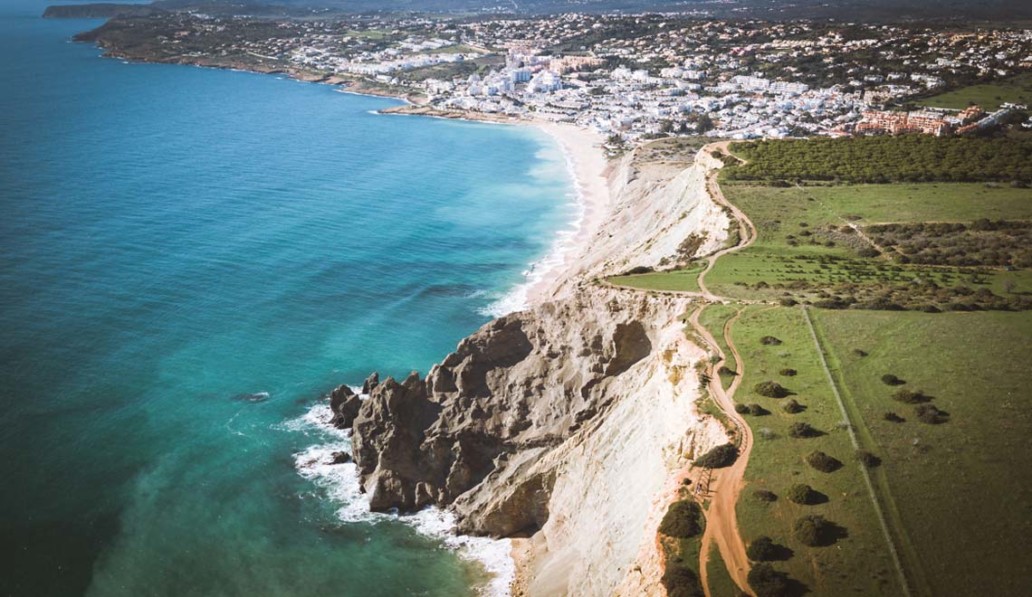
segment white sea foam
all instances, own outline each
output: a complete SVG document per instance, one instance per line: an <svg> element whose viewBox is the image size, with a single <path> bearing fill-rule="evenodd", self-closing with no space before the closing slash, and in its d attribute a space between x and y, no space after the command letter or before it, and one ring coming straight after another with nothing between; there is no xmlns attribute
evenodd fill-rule
<svg viewBox="0 0 1032 597"><path fill-rule="evenodd" d="M530 269L523 272L525 280L479 311L483 315L491 317L499 317L529 308L530 291L547 280L565 263L569 253L575 246L575 240L579 233L585 217L586 206L581 185L575 180L575 192L566 196L574 201L575 215L568 227L558 231L548 253L542 258L530 264ZM572 175L573 169L571 159L567 156L567 165Z"/></svg>
<svg viewBox="0 0 1032 597"><path fill-rule="evenodd" d="M369 522L392 519L411 525L419 533L434 538L466 559L479 563L491 576L487 585L481 588L481 594L497 597L509 596L509 587L515 575L515 564L511 557L511 542L505 539L499 540L455 534L455 515L441 509L430 507L414 514L401 516L370 511L368 500L360 489L357 467L354 463L332 464L335 453L344 452L351 454L350 430L336 429L331 423L333 414L326 402L314 406L301 417L283 424L281 428L292 431L319 435L328 441L312 446L294 455L296 469L301 476L319 487L332 502L340 506L336 512L339 519L346 523Z"/></svg>

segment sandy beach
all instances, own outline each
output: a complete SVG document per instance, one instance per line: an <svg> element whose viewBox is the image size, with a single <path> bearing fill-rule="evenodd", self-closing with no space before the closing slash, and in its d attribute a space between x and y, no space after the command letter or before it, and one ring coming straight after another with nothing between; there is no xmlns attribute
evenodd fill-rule
<svg viewBox="0 0 1032 597"><path fill-rule="evenodd" d="M578 262L588 249L592 239L605 221L612 205L612 198L607 178L609 162L602 146L604 140L600 134L571 124L544 122L528 122L552 137L561 147L576 188L581 214L572 237L564 239L563 246L553 247L555 261L548 270L530 284L526 297L527 306L533 306L554 297L570 276L580 269Z"/></svg>

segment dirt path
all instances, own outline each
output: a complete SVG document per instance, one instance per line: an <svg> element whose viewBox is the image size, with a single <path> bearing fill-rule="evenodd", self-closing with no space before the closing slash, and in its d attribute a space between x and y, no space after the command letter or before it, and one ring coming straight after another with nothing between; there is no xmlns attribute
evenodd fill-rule
<svg viewBox="0 0 1032 597"><path fill-rule="evenodd" d="M727 390L722 387L721 377L715 372L729 360L710 332L698 320L706 306L702 306L691 315L689 322L700 336L720 357L719 361L712 365L708 389L718 407L725 413L736 428L739 456L731 467L715 470L709 486L712 496L706 515L707 525L701 541L700 558L700 578L707 596L710 595L708 580L708 567L710 547L715 542L730 575L739 588L748 592L747 576L749 568L744 542L739 531L736 513L736 505L744 485L743 480L753 444L752 431L741 415L735 411L733 397L741 382L744 371L744 362L731 338L730 329L741 314L741 310L725 324L723 331L724 338L731 352L737 374Z"/></svg>
<svg viewBox="0 0 1032 597"><path fill-rule="evenodd" d="M756 227L750 219L736 206L727 201L717 181L720 168L712 168L706 178L706 187L709 195L717 204L730 210L733 217L737 220L739 228L739 242L735 245L716 252L709 256L707 266L698 276L698 282L702 295L712 302L724 302L731 300L714 294L705 286L705 277L715 265L717 259L729 253L745 249L754 243L757 237ZM712 156L715 151L719 150L725 154L729 153L730 142L723 142L705 146L701 151L706 153L715 160Z"/></svg>
<svg viewBox="0 0 1032 597"><path fill-rule="evenodd" d="M715 543L731 578L742 591L751 594L747 580L749 563L737 521L736 506L744 485L744 477L753 445L753 433L743 417L735 411L733 398L743 378L745 368L743 360L731 336L731 328L742 312L742 308L725 323L722 334L734 360L734 369L737 374L728 388L724 390L718 370L729 361L719 344L709 331L698 320L707 305L703 305L690 316L689 323L719 357L718 363L711 364L708 372L710 379L708 389L714 401L736 428L736 439L739 455L733 466L715 471L709 486L712 496L706 514L707 526L701 541L700 556L700 579L706 595L710 597L708 566L711 546ZM729 209L739 226L739 243L710 255L707 266L699 275L698 283L704 297L711 302L731 302L728 298L715 295L705 286L705 277L721 256L746 248L754 243L757 237L756 227L744 213L725 198L717 182L718 168L713 168L707 177L706 184L709 195L716 203ZM708 146L702 150L711 156L718 149L727 154L729 142L725 142Z"/></svg>

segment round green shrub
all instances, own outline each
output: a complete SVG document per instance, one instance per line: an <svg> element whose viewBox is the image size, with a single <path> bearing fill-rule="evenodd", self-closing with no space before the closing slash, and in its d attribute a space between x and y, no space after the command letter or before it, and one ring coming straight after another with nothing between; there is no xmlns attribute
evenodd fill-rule
<svg viewBox="0 0 1032 597"><path fill-rule="evenodd" d="M702 588L700 580L695 571L689 568L680 562L670 562L667 565L663 575L661 581L669 597L703 597L705 594Z"/></svg>
<svg viewBox="0 0 1032 597"><path fill-rule="evenodd" d="M778 345L783 344L781 340L775 337L771 336L765 336L760 339L761 344L766 345Z"/></svg>
<svg viewBox="0 0 1032 597"><path fill-rule="evenodd" d="M796 438L808 438L820 436L821 432L805 422L796 422L789 426L789 436Z"/></svg>
<svg viewBox="0 0 1032 597"><path fill-rule="evenodd" d="M857 457L860 463L867 468L874 468L880 465L882 461L879 457L872 453L864 450L859 450L857 453Z"/></svg>
<svg viewBox="0 0 1032 597"><path fill-rule="evenodd" d="M886 374L881 377L881 381L887 385L895 386L898 385L902 385L906 383L905 381L892 374Z"/></svg>
<svg viewBox="0 0 1032 597"><path fill-rule="evenodd" d="M763 502L770 503L777 501L778 497L774 492L768 490L762 489L758 489L753 492L753 496L759 501Z"/></svg>
<svg viewBox="0 0 1032 597"><path fill-rule="evenodd" d="M893 399L907 404L919 404L928 402L932 399L920 390L910 390L902 387L893 394Z"/></svg>
<svg viewBox="0 0 1032 597"><path fill-rule="evenodd" d="M794 503L802 505L811 505L816 503L819 494L806 484L795 484L787 492L787 498Z"/></svg>
<svg viewBox="0 0 1032 597"><path fill-rule="evenodd" d="M798 374L797 370L790 368L784 368L779 371L779 375L786 376L794 376Z"/></svg>
<svg viewBox="0 0 1032 597"><path fill-rule="evenodd" d="M784 404L782 408L784 412L791 414L796 414L801 412L805 410L805 406L800 403L795 399L791 399Z"/></svg>
<svg viewBox="0 0 1032 597"><path fill-rule="evenodd" d="M754 391L759 395L772 398L784 398L791 394L788 390L775 381L766 381L758 383L754 388Z"/></svg>
<svg viewBox="0 0 1032 597"><path fill-rule="evenodd" d="M919 421L928 424L940 424L948 422L950 415L946 412L939 409L933 405L929 404L921 404L915 407L915 414Z"/></svg>
<svg viewBox="0 0 1032 597"><path fill-rule="evenodd" d="M721 445L715 447L695 460L694 465L709 468L722 468L732 465L737 458L738 452L737 447L730 443Z"/></svg>
<svg viewBox="0 0 1032 597"><path fill-rule="evenodd" d="M774 570L769 563L762 562L752 566L747 576L747 580L757 597L783 597L789 594L790 589L790 585L788 577L785 573Z"/></svg>
<svg viewBox="0 0 1032 597"><path fill-rule="evenodd" d="M678 538L689 538L697 535L703 530L700 521L701 509L697 503L691 500L680 500L670 505L659 526L659 531L665 535Z"/></svg>
<svg viewBox="0 0 1032 597"><path fill-rule="evenodd" d="M808 515L800 518L793 524L793 535L796 540L804 545L814 547L828 545L834 541L834 537L835 525L820 515Z"/></svg>
<svg viewBox="0 0 1032 597"><path fill-rule="evenodd" d="M750 560L758 562L775 560L780 554L780 549L769 536L761 536L749 544L747 550L747 556Z"/></svg>
<svg viewBox="0 0 1032 597"><path fill-rule="evenodd" d="M836 471L843 466L843 463L837 459L821 451L814 451L805 457L806 462L815 469L822 472L829 473Z"/></svg>

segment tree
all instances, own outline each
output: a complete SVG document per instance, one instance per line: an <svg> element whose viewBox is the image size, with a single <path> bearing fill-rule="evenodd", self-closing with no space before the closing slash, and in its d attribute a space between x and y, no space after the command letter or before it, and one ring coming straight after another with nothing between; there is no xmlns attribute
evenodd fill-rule
<svg viewBox="0 0 1032 597"><path fill-rule="evenodd" d="M811 547L824 546L834 542L835 536L835 525L820 515L808 515L800 518L793 524L793 534L796 540L803 544Z"/></svg>
<svg viewBox="0 0 1032 597"><path fill-rule="evenodd" d="M815 469L822 472L829 473L833 472L842 467L842 462L835 458L821 451L815 451L807 455L805 459L808 464Z"/></svg>
<svg viewBox="0 0 1032 597"><path fill-rule="evenodd" d="M738 451L735 445L729 443L721 445L715 447L695 460L695 465L708 468L722 468L732 465L737 458Z"/></svg>
<svg viewBox="0 0 1032 597"><path fill-rule="evenodd" d="M659 526L659 530L662 534L678 538L689 538L698 535L702 530L700 521L701 510L698 504L691 500L680 500L670 505Z"/></svg>
<svg viewBox="0 0 1032 597"><path fill-rule="evenodd" d="M758 394L766 397L775 398L784 398L791 394L788 390L775 381L766 381L756 384L754 391Z"/></svg>
<svg viewBox="0 0 1032 597"><path fill-rule="evenodd" d="M823 434L821 432L807 423L803 422L795 422L789 428L789 436L796 438L807 438L816 437Z"/></svg>
<svg viewBox="0 0 1032 597"><path fill-rule="evenodd" d="M771 565L764 562L753 565L747 576L747 581L758 597L782 597L789 594L790 586L788 577L785 573L774 570Z"/></svg>
<svg viewBox="0 0 1032 597"><path fill-rule="evenodd" d="M804 505L812 505L816 503L820 494L807 484L794 484L786 494L789 500L797 504Z"/></svg>
<svg viewBox="0 0 1032 597"><path fill-rule="evenodd" d="M774 543L770 537L766 536L761 536L749 544L747 550L747 555L750 560L759 562L776 560L781 558L785 548Z"/></svg>

